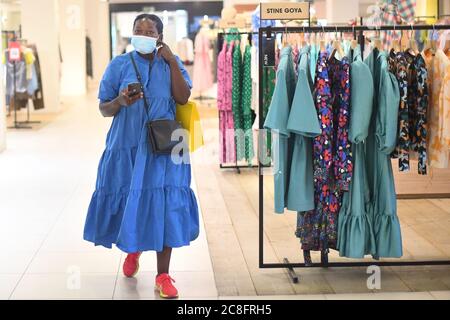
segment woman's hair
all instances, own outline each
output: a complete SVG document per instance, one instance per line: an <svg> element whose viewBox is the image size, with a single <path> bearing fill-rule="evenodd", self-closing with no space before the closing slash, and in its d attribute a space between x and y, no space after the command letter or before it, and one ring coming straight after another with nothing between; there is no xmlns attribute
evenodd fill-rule
<svg viewBox="0 0 450 320"><path fill-rule="evenodd" d="M162 34L163 32L163 23L159 17L153 14L141 14L136 17L136 18L133 25L133 29L136 26L137 22L141 20L148 19L154 22L156 25L157 30L159 34Z"/></svg>

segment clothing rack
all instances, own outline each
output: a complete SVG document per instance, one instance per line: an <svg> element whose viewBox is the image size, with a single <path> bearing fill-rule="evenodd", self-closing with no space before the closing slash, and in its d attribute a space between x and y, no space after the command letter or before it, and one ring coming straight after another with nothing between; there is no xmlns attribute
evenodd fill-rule
<svg viewBox="0 0 450 320"><path fill-rule="evenodd" d="M450 260L433 260L411 261L387 261L341 262L328 262L328 254L321 254L322 258L321 263L312 263L307 265L304 263L292 263L286 258L283 259L283 263L264 263L264 177L263 172L265 167L258 156L259 170L258 169L259 180L259 267L263 269L277 269L275 268L287 269L292 282L297 283L299 279L293 268L309 268L313 267L317 268L340 267L365 267L374 265L381 266L425 266L450 265ZM362 39L364 31L398 31L403 30L408 31L413 30L450 30L450 25L419 25L415 26L405 25L397 26L330 26L296 27L268 27L260 28L258 33L259 41L259 82L262 84L264 55L263 38L271 38L273 34L282 33L316 33L353 32L355 37L357 31ZM259 114L262 115L263 107L262 99L263 93L263 89L260 84L259 91ZM259 119L259 128L261 131L264 127L264 120L261 116Z"/></svg>
<svg viewBox="0 0 450 320"><path fill-rule="evenodd" d="M227 35L248 35L248 39L250 43L252 42L252 38L254 35L258 35L258 32L252 32L248 31L250 32L222 32L218 33L218 45L219 47L217 52L220 53L220 49L223 43L224 37ZM239 165L236 158L236 162L232 165L226 165L220 164L220 169L235 169L239 175L240 173L241 175L241 169L257 168L260 166L256 165ZM236 140L235 138L235 148L237 148ZM235 149L237 155L237 149L236 150Z"/></svg>
<svg viewBox="0 0 450 320"><path fill-rule="evenodd" d="M30 118L30 104L28 99L27 108L27 120L25 121L18 121L17 116L17 103L16 82L16 63L14 60L13 65L13 73L14 73L13 77L14 85L13 83L14 89L14 94L12 100L13 98L14 104L14 124L11 126L7 128L12 129L30 129L34 128L29 124L39 124L42 122L40 121L31 121ZM13 33L14 37L13 41L22 41L25 39L17 38L16 33L15 31L4 31L2 32L9 33ZM9 117L10 115L10 109L8 115ZM20 35L21 31L19 31Z"/></svg>

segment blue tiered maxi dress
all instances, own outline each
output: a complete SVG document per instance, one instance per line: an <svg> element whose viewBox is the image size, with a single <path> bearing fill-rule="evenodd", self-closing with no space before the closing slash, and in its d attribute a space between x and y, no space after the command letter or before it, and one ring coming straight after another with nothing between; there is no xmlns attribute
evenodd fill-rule
<svg viewBox="0 0 450 320"><path fill-rule="evenodd" d="M129 55L133 54L141 75L150 109L147 117L144 102L140 100L128 107L123 107L115 117L107 136L106 147L99 164L96 188L90 203L84 229L84 240L109 248L114 244L123 251L129 253L148 251L162 251L164 247L176 248L189 245L199 235L199 218L196 198L191 188L191 169L188 163L175 164L169 155L155 155L149 148L146 124L148 120L175 118L176 104L171 93L171 78L169 65L161 57L155 57L150 68L150 62L135 52L121 55L111 61L100 84L99 97L101 102L112 101L131 83L138 81ZM179 58L176 58L187 84L192 87L191 80Z"/></svg>

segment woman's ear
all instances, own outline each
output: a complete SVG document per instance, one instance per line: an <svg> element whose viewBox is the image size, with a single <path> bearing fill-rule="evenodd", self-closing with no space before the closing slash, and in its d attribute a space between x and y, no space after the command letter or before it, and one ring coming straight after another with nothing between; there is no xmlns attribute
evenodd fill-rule
<svg viewBox="0 0 450 320"><path fill-rule="evenodd" d="M158 42L163 42L163 34L161 33L158 37Z"/></svg>

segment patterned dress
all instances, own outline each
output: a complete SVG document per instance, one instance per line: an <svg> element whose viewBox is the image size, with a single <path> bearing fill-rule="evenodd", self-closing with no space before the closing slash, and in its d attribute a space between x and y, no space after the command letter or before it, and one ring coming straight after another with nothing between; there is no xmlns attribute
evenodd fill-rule
<svg viewBox="0 0 450 320"><path fill-rule="evenodd" d="M400 99L398 123L398 139L396 148L392 154L392 158L399 158L399 170L402 172L406 172L410 170L409 154L410 146L409 116L408 91L408 63L404 53L391 50L388 61L389 63L389 70L397 79L399 85L400 95Z"/></svg>
<svg viewBox="0 0 450 320"><path fill-rule="evenodd" d="M245 151L244 132L243 117L241 105L242 76L242 57L239 43L240 42L236 43L233 51L232 62L233 73L232 80L232 107L234 119L234 125L236 137L236 157L238 161L242 160L244 159Z"/></svg>
<svg viewBox="0 0 450 320"><path fill-rule="evenodd" d="M405 55L409 64L408 73L408 100L409 122L409 132L412 150L418 153L418 173L422 175L427 174L427 145L426 141L427 137L427 120L428 98L428 88L427 79L428 75L425 62L421 54L414 56L408 52Z"/></svg>
<svg viewBox="0 0 450 320"><path fill-rule="evenodd" d="M263 111L262 109L263 122L266 119L271 102L275 87L276 77L276 69L273 67L263 67ZM265 157L264 161L266 165L270 165L271 152L272 146L272 138L270 130L268 130L263 133L263 141L266 141L266 152L259 155Z"/></svg>
<svg viewBox="0 0 450 320"><path fill-rule="evenodd" d="M328 61L328 52L321 52L317 67L314 97L322 133L314 139L313 148L314 193L315 209L300 215L298 223L297 234L301 239L303 250L323 251L337 248L338 214L340 210L344 191L348 191L353 172L353 163L352 146L349 139L350 117L350 63L348 58L344 57L342 61L332 58Z"/></svg>
<svg viewBox="0 0 450 320"><path fill-rule="evenodd" d="M243 68L242 91L242 95L241 100L242 108L243 126L245 138L245 159L250 165L254 156L253 139L253 131L252 129L255 118L253 114L251 106L252 100L252 90L251 67L251 46L247 45L245 49L243 61Z"/></svg>
<svg viewBox="0 0 450 320"><path fill-rule="evenodd" d="M448 168L450 163L450 85L450 60L446 55L443 50L438 49L435 55L425 54L428 69L430 73L429 82L430 95L429 114L429 126L428 149L428 153L431 167L436 168Z"/></svg>
<svg viewBox="0 0 450 320"><path fill-rule="evenodd" d="M316 70L316 76L314 98L322 133L314 139L313 144L314 197L315 205L315 209L301 215L298 223L297 234L301 239L303 250L323 251L330 248L335 249L337 244L337 215L340 206L338 194L331 188L331 184L333 164L333 124L334 120L333 107L333 97L331 91L331 87L327 62L329 55L325 52L321 52Z"/></svg>
<svg viewBox="0 0 450 320"><path fill-rule="evenodd" d="M340 61L333 57L329 62L330 77L332 89L334 118L334 135L333 139L334 143L333 158L334 179L336 187L339 191L348 191L352 176L353 170L353 158L351 144L349 140L350 110L350 64L349 60L346 56Z"/></svg>

